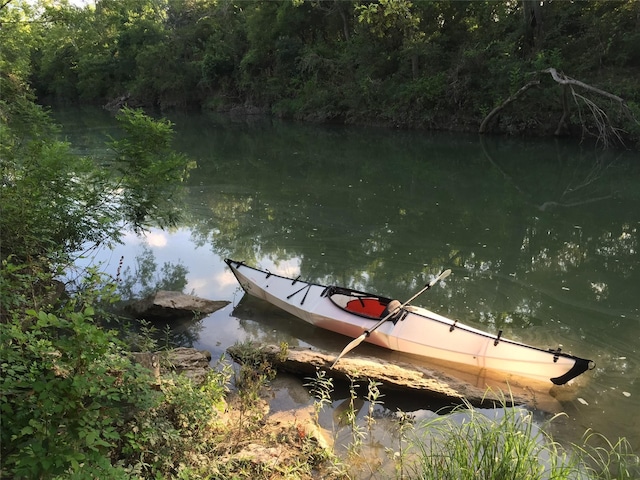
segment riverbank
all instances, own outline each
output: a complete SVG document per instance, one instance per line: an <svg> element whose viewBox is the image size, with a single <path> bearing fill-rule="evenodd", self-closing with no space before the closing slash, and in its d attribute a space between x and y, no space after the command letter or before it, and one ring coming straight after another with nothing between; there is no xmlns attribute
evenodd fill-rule
<svg viewBox="0 0 640 480"><path fill-rule="evenodd" d="M135 287L127 279L123 257L111 274L103 271L98 261L79 268L78 257L108 246L117 245L134 231L162 241L179 226L177 214L186 213L180 194L191 164L186 157L171 150L172 129L169 121L155 121L138 111L123 111L119 117L122 130L90 157L78 156L70 143L57 140L57 130L21 86L26 85L16 71L16 78L0 78L9 95L1 121L6 141L1 202L0 335L0 408L2 423L0 443L0 478L45 478L183 478L253 476L256 467L233 455L257 444L256 438L273 446L284 444L295 454L284 472L269 464L263 477L314 475L325 456L302 441L300 432L287 421L282 429L261 430L266 413L261 400L275 373L268 363L260 362L261 368L236 369L232 363L221 362L207 373L205 383L197 384L182 374L170 374L160 382L129 356L134 344L142 350L156 351L147 323L135 323L114 313L113 306ZM216 171L216 178L238 179L241 185L230 189L209 188L205 167L199 173L200 190L215 196L190 204L203 206L191 220L202 228L196 237L220 241L214 252L245 247L245 255L267 255L293 268L299 256L334 273L339 263L344 283L349 285L352 272L361 272L363 246L378 238L375 250L380 260L388 250L390 261L378 261L379 275L369 271L359 277L385 279L379 290L406 295L416 278L394 254L406 251L435 268L445 257L458 265L457 256L466 256L467 274L479 280L472 267L474 255L449 244L456 239L476 238L484 242L479 272L509 256L499 249L493 251L484 231L496 231L502 239L508 227L492 224L467 209L481 197L484 212L498 209L449 174L408 158L382 163L393 171L372 169L370 149L358 147L366 161L348 163L366 165L358 181L328 179L325 174L343 170L346 150L330 139L339 154L317 159L317 172L308 161L303 168L291 169L291 159L314 156L297 155L298 147L312 145L306 138L296 146L295 157L275 155L264 162L262 145L246 156L240 147L259 137L253 132L240 141L226 141L204 150L217 160L201 164ZM152 291L169 284L180 290L187 288L186 268L170 263L159 269L148 249L130 277ZM343 413L351 438L342 443L358 456L364 436L355 414L364 403L351 387ZM455 194L433 201L422 188L415 189L425 204L400 195L412 189L398 188L394 179L399 172L398 186L411 176L420 186L456 184ZM320 413L330 399L331 379L320 377L309 381ZM223 286L225 278L212 275L216 267L200 249L197 262L207 273L197 281L206 286ZM390 224L393 220L416 217L430 211L437 215L436 222L420 216L437 238L416 231L417 222ZM378 192L395 192L394 202L369 203L372 182L379 178L395 182L372 188ZM428 255L412 245L399 245L371 235L370 231L416 240L431 251ZM406 457L399 446L389 452L401 471L379 472L383 478L402 478ZM380 422L375 405L381 404L374 384L368 384L365 399L374 408L368 417ZM338 215L318 211L331 184ZM294 196L273 202L265 187L271 177L279 183L270 193L286 191ZM610 239L600 229L585 223L579 228L587 238ZM407 432L409 415L383 413L401 427L389 432ZM287 181L289 185L304 185L304 194L282 188L283 172L304 175ZM214 343L235 326L228 316L215 327ZM442 217L456 218L460 232L444 232L439 229ZM222 149L227 144L252 164L245 169ZM520 230L550 232L540 208L533 227ZM281 336L286 332L254 321L254 312L246 323ZM70 273L64 294L56 294L62 272ZM473 162L460 171L477 179L486 166L470 171ZM477 219L482 232L470 231L464 217ZM333 228L359 234L346 240L333 234ZM456 208L464 191L473 194L464 201L464 216ZM587 331L584 308L580 308L580 335ZM367 185L367 191L354 197L353 185ZM109 157L112 168L106 169L104 151L117 152ZM357 465L352 454L337 465ZM611 272L628 288L630 277ZM276 169L273 159L281 156L288 163ZM544 246L544 259L555 255L554 249ZM516 204L496 196L494 205ZM377 462L385 453L360 457ZM594 216L594 204L586 200L590 220ZM246 212L265 212L264 222ZM491 274L508 279L512 269ZM344 229L345 214L349 225L363 225L357 229ZM173 262L186 252L182 249L169 258ZM517 270L518 282L526 278L526 273ZM556 285L555 279L544 282L547 289ZM526 283L528 297L537 290ZM566 243L559 244L566 262ZM222 171L220 159L231 159ZM433 204L447 206L446 215ZM293 136L282 138L290 148ZM625 291L611 282L611 291ZM524 243L514 236L519 252ZM261 204L252 202L258 191ZM232 294L206 298L233 298ZM81 151L88 143L74 144ZM454 296L464 299L460 288ZM428 171L427 182L419 176ZM504 310L486 308L487 313Z"/></svg>
<svg viewBox="0 0 640 480"><path fill-rule="evenodd" d="M388 412L377 382L367 378L347 380L348 397L337 409L333 404L333 393L339 383L321 369L304 384L315 400L304 407L271 412L269 405L277 372L266 353L249 344L238 345L244 352L240 366L221 358L209 366L209 355L191 350L156 352L141 362L141 353L133 360L113 331L102 328L95 321L96 309L87 305L78 310L29 311L26 318L0 323L2 342L2 478L58 478L62 477L132 479L163 478L344 479L376 478L383 480L407 478L494 478L499 473L510 478L540 478L541 472L553 478L637 478L639 461L624 438L612 443L599 435L588 435L583 443L559 446L526 408L505 406L489 410L476 409L464 401L459 407L439 412ZM328 410L336 423L330 429L322 418ZM281 343L279 355L285 356L289 346ZM461 472L473 472L470 477L460 476ZM389 438L380 443L380 433Z"/></svg>
<svg viewBox="0 0 640 480"><path fill-rule="evenodd" d="M623 439L613 444L601 436L587 434L583 443L561 446L546 431L556 416L542 422L526 409L506 405L490 410L478 409L463 401L458 407L441 412L426 412L410 415L400 411L386 419L380 416L385 404L376 382L363 378L367 393L357 393L357 385L351 380L349 399L339 411L340 422L329 429L321 426L323 410L329 409L336 380L319 370L314 378L308 377L306 386L316 399L312 405L271 413L269 403L274 394L271 386L277 375L268 359L275 356L253 345L243 344L233 348L244 359L235 373L234 389L227 393L224 409L215 412L218 437L213 453L194 459L190 478L209 478L211 474L239 478L355 479L374 478L384 480L406 478L451 479L494 478L506 474L508 478L578 478L602 478L631 479L640 473L638 459ZM393 441L380 439L379 421L387 429L393 424ZM280 354L286 356L287 348L282 344Z"/></svg>
<svg viewBox="0 0 640 480"><path fill-rule="evenodd" d="M191 107L226 111L266 112L277 117L316 122L431 130L497 133L514 136L559 136L598 142L599 146L620 146L637 149L640 138L639 56L637 46L640 38L639 3L629 0L590 3L554 2L370 2L271 2L267 6L258 1L193 4L161 4L141 0L118 5L82 6L58 4L40 9L10 4L0 12L9 28L1 35L17 76L28 78L39 97L77 104L146 106L166 111ZM33 29L21 29L16 18L27 18Z"/></svg>

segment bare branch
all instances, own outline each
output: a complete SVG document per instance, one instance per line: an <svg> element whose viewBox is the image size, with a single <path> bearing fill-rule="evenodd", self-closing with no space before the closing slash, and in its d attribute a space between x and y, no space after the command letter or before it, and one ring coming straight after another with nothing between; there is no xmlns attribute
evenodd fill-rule
<svg viewBox="0 0 640 480"><path fill-rule="evenodd" d="M608 99L618 103L625 114L636 123L640 123L633 116L624 99L616 95L567 76L559 72L554 68L549 68L536 73L549 73L556 82L569 89L577 106L583 133L589 133L586 124L586 120L583 118L581 104L584 104L588 108L595 125L597 131L596 138L602 143L604 148L608 148L614 139L623 144L621 133L623 130L615 127L604 109L593 100L576 92L574 86L597 94ZM563 121L566 116L566 105L564 105Z"/></svg>
<svg viewBox="0 0 640 480"><path fill-rule="evenodd" d="M479 133L486 133L487 128L490 122L493 118L496 115L507 106L514 101L520 97L525 91L534 86L539 85L540 81L538 80L532 80L522 87L515 93L508 98L501 104L494 108L485 118L482 122L479 129Z"/></svg>
<svg viewBox="0 0 640 480"><path fill-rule="evenodd" d="M550 74L554 81L563 87L562 102L562 116L554 133L559 136L567 125L570 114L569 109L568 95L570 92L578 109L580 125L584 134L593 134L605 149L615 142L623 143L622 134L623 130L615 126L607 111L608 107L599 105L593 98L577 92L578 88L602 97L619 105L621 113L627 117L630 121L640 125L640 121L634 117L631 110L623 98L606 91L570 77L553 68L531 72L536 75L543 74ZM516 100L526 91L533 86L539 84L541 80L537 78L526 84L489 113L482 122L479 128L479 133L483 134L488 130L489 124L494 117L508 105ZM583 115L584 106L588 111L588 116Z"/></svg>
<svg viewBox="0 0 640 480"><path fill-rule="evenodd" d="M541 73L549 73L556 82L563 85L573 85L578 86L585 89L606 97L616 101L622 104L625 104L625 101L620 97L580 81L567 76L563 74L558 72L555 68L549 68L538 72Z"/></svg>
<svg viewBox="0 0 640 480"><path fill-rule="evenodd" d="M608 147L613 136L621 143L623 143L622 138L620 134L621 130L614 127L610 121L608 116L604 110L599 106L596 103L571 89L574 100L579 109L580 109L579 101L581 101L588 107L595 122L598 133L597 138L603 142L604 149ZM585 131L584 122L582 122L584 131Z"/></svg>

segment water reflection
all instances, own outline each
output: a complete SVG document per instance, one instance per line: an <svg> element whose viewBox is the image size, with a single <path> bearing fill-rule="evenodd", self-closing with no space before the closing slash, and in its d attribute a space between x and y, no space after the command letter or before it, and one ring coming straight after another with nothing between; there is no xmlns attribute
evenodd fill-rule
<svg viewBox="0 0 640 480"><path fill-rule="evenodd" d="M211 115L175 115L178 147L193 157L200 167L191 175L183 225L174 232L153 231L146 241L160 262L181 260L188 269L186 290L208 298L240 301L237 284L221 260L229 257L315 282L347 286L405 300L445 267L454 271L447 281L415 302L463 322L545 348L557 348L597 360L598 367L580 395L589 405L563 400L562 406L569 411L577 430L590 426L611 435L627 435L640 448L639 419L626 413L640 408L640 304L637 297L640 287L640 161L631 153L584 150L568 142L520 141L461 135L397 132L368 128L319 127L270 121L242 123ZM319 343L338 351L335 338L294 326L263 304L245 309L244 300L235 312L232 305L204 320L196 345L218 352L234 341L252 337L301 345ZM91 145L78 114L68 119L70 135L83 135L85 145ZM144 241L127 237L125 248L137 249Z"/></svg>
<svg viewBox="0 0 640 480"><path fill-rule="evenodd" d="M183 293L187 283L187 277L189 270L181 263L165 262L159 271L157 262L151 246L156 235L150 234L148 237L150 242L142 247L142 252L135 256L135 266L127 265L123 271L119 271L117 280L118 292L124 302L130 302L136 299L144 298L160 290L174 291ZM158 246L167 241L163 239L164 242L155 242Z"/></svg>

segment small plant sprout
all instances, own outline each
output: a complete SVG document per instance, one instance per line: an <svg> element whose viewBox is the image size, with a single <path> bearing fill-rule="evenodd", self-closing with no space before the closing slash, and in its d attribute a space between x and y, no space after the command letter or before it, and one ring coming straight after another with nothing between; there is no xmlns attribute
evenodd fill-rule
<svg viewBox="0 0 640 480"><path fill-rule="evenodd" d="M331 394L333 391L333 379L327 376L326 370L316 369L316 374L315 378L308 377L306 378L307 382L303 385L309 388L311 394L315 398L314 405L314 419L317 425L319 418L319 414L324 406L331 403Z"/></svg>
<svg viewBox="0 0 640 480"><path fill-rule="evenodd" d="M356 408L356 403L359 403L357 390L359 386L353 378L349 377L350 382L349 391L349 404L345 414L346 421L351 430L352 442L349 446L349 450L354 451L358 449L361 445L365 434L363 427L358 424L357 419L358 413L362 405Z"/></svg>
<svg viewBox="0 0 640 480"><path fill-rule="evenodd" d="M379 390L379 386L382 384L371 379L369 379L367 395L366 399L369 403L368 409L368 413L366 417L367 427L370 435L375 421L374 416L374 412L376 405L381 404L379 399L384 396Z"/></svg>

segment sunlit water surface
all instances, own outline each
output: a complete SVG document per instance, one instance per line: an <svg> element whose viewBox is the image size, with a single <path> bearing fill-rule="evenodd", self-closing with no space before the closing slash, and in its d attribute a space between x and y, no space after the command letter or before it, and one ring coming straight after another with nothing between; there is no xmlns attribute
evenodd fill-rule
<svg viewBox="0 0 640 480"><path fill-rule="evenodd" d="M318 330L257 300L245 298L223 261L227 256L289 276L361 289L404 300L442 270L449 267L454 274L413 302L473 326L545 348L556 348L595 360L598 368L582 376L573 388L538 389L544 410L567 413L553 423L554 434L565 441L577 441L587 428L615 439L625 435L636 451L640 451L640 251L640 156L634 152L605 152L563 141L482 138L475 135L392 131L383 129L292 124L259 118L239 119L196 113L171 116L177 133L175 145L199 163L190 177L181 225L173 231L152 230L143 237L125 233L123 245L98 251L96 258L79 260L79 264L96 263L115 276L120 260L135 273L137 257L145 254L157 264L158 278L163 264L182 265L187 269L185 291L210 299L232 301L229 306L200 321L182 326L179 342L211 351L216 359L233 343L246 340L318 347L338 354L349 339ZM110 155L103 142L118 133L112 115L98 109L58 110L55 115L79 154ZM289 409L312 402L300 380L281 376L274 396L273 409ZM435 410L441 405L424 398L387 398L380 417L401 407L405 411ZM359 353L416 361L365 344ZM468 380L482 387L486 376L465 372Z"/></svg>

